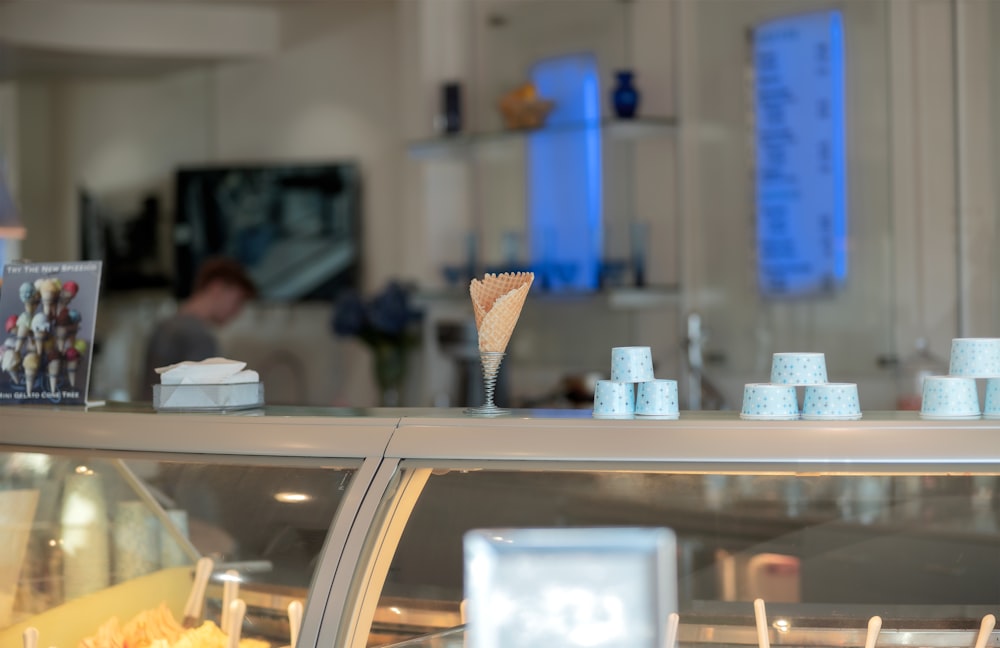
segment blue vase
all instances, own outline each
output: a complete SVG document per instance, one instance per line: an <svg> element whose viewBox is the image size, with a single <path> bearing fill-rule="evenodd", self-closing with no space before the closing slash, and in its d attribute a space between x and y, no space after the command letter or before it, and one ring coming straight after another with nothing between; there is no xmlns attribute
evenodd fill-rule
<svg viewBox="0 0 1000 648"><path fill-rule="evenodd" d="M623 119L632 118L636 115L641 96L639 91L633 84L633 79L634 73L631 71L620 71L616 73L617 80L617 84L612 93L612 101L616 116Z"/></svg>

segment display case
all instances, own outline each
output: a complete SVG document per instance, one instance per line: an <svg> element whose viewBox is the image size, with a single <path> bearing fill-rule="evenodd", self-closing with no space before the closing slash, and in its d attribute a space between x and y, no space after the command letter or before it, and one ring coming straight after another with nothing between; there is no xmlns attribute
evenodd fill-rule
<svg viewBox="0 0 1000 648"><path fill-rule="evenodd" d="M166 638L185 620L195 560L210 556L215 564L192 625L220 624L224 582L235 581L247 608L241 636L277 646L289 644L288 605L294 601L323 601L337 564L341 548L396 419L358 416L356 411L325 412L321 417L299 410L289 417L281 409L219 415L158 415L148 406L99 408L93 411L9 408L3 413L0 467L0 646L18 645L25 627L37 627L42 646L75 647L86 637L95 637L98 645L146 645L146 626L162 623ZM314 643L319 621L310 610L302 621L300 645ZM222 631L207 627L208 637Z"/></svg>
<svg viewBox="0 0 1000 648"><path fill-rule="evenodd" d="M473 420L457 410L267 410L240 415L162 414L138 406L86 410L7 408L2 418L0 522L22 533L4 533L1 576L13 572L15 585L0 583L13 602L0 630L0 645L14 645L29 624L40 628L44 646L75 646L114 616L122 622L164 603L180 620L196 558L208 554L217 560L203 617L218 623L221 578L235 568L249 610L242 633L279 647L289 643L283 608L293 599L306 602L298 646L459 645L464 642L462 536L468 529L515 527L669 527L676 533L681 644L756 645L752 600L762 597L768 605L771 643L800 646L862 646L869 616L884 618L878 646L972 646L981 618L1000 602L1000 539L996 489L1000 465L999 425L994 421L924 421L909 413L870 413L855 422L746 422L731 413L683 413L679 421L597 421L585 411L517 411L512 417ZM158 542L157 560L123 541L138 534ZM68 542L87 556L82 570Z"/></svg>

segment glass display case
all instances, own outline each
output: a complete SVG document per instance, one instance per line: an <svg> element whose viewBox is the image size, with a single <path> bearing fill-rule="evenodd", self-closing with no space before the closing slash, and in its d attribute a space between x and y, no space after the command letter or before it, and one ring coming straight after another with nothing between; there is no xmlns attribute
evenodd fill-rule
<svg viewBox="0 0 1000 648"><path fill-rule="evenodd" d="M460 606L463 595L462 534L474 528L631 526L670 527L677 535L680 642L729 645L757 645L752 600L763 598L773 621L771 643L810 646L863 646L868 618L878 614L885 621L878 645L921 646L970 646L983 616L992 611L1000 595L998 549L996 424L988 421L924 421L908 413L867 413L861 422L745 422L730 413L684 413L678 422L598 421L564 414L557 418L512 419L488 421L404 419L389 445L386 456L400 462L357 562L355 590L334 645L461 645ZM450 610L436 631L415 619L428 606Z"/></svg>
<svg viewBox="0 0 1000 648"><path fill-rule="evenodd" d="M771 643L800 646L862 646L869 616L884 618L878 646L972 646L981 619L1000 599L1000 526L996 494L1000 467L999 424L994 421L925 421L910 413L867 413L854 422L746 422L729 413L683 413L679 421L597 421L585 411L521 411L501 419L471 419L454 410L266 410L238 415L158 414L147 408L118 406L91 410L6 408L0 446L0 519L2 543L0 645L17 645L26 626L39 627L42 645L72 648L117 617L121 627L140 614L167 608L179 624L192 586L193 563L205 555L216 561L199 620L219 624L224 580L235 570L248 611L242 635L272 646L289 645L288 602L303 601L306 608L297 646L458 646L464 642L462 534L474 528L668 527L676 533L681 644L757 645L752 600L762 597L769 608Z"/></svg>
<svg viewBox="0 0 1000 648"><path fill-rule="evenodd" d="M350 411L340 411L339 425L330 425L329 417L281 416L281 411L220 416L161 416L146 408L118 407L89 412L17 409L4 411L0 469L0 645L18 645L25 627L36 627L44 646L72 647L91 637L95 646L147 646L152 625L172 646L184 626L192 626L208 638L221 636L225 583L236 582L235 596L247 603L241 633L254 646L289 645L289 603L310 601L313 581L328 589L339 552L323 552L345 535L360 494L353 489L369 455L378 458L394 425L384 419L355 419ZM192 598L194 563L204 556L214 561L203 594ZM303 640L318 623L308 618L302 626ZM196 613L188 606L196 598Z"/></svg>

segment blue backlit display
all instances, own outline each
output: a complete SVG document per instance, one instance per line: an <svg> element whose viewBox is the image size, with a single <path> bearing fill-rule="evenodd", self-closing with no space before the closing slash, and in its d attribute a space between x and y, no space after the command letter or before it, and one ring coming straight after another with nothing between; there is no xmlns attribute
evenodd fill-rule
<svg viewBox="0 0 1000 648"><path fill-rule="evenodd" d="M838 10L776 19L759 25L753 30L754 96L756 159L756 231L759 287L764 296L789 297L828 294L843 284L847 276L847 242L844 65L844 37L842 17Z"/></svg>
<svg viewBox="0 0 1000 648"><path fill-rule="evenodd" d="M546 127L531 135L528 142L528 205L531 261L542 288L558 291L585 291L597 289L602 246L602 147L600 127L600 105L599 70L593 54L577 54L543 60L532 67L531 78L540 96L555 101L555 107L546 122ZM566 130L566 125L577 126Z"/></svg>

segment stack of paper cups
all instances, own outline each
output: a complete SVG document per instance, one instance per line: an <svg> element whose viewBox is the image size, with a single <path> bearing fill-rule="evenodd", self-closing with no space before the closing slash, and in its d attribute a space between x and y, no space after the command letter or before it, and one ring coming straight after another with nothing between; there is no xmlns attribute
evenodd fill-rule
<svg viewBox="0 0 1000 648"><path fill-rule="evenodd" d="M600 418L677 419L679 415L677 382L673 380L657 380L654 375L651 348L647 346L613 347L612 355L611 380L598 381L595 391L593 417Z"/></svg>
<svg viewBox="0 0 1000 648"><path fill-rule="evenodd" d="M160 561L162 569L190 564L191 561L173 535L165 528L160 529ZM176 530L185 538L189 538L188 521L187 511L181 509L170 509L165 512Z"/></svg>
<svg viewBox="0 0 1000 648"><path fill-rule="evenodd" d="M101 477L88 470L82 473L69 475L65 481L61 521L64 559L63 560L65 600L71 600L108 587L110 582L109 527L106 504Z"/></svg>
<svg viewBox="0 0 1000 648"><path fill-rule="evenodd" d="M22 570L25 560L39 496L39 490L10 490L0 492L0 628L5 628L11 624L15 598Z"/></svg>
<svg viewBox="0 0 1000 648"><path fill-rule="evenodd" d="M115 583L121 583L157 570L159 565L159 538L157 521L144 502L138 501L124 501L117 505L113 530L114 562Z"/></svg>
<svg viewBox="0 0 1000 648"><path fill-rule="evenodd" d="M997 414L995 400L990 398L990 383L1000 378L1000 338L954 338L952 342L949 363L949 372L947 376L929 376L924 379L920 417L930 419L975 418L985 414L989 418L995 418ZM980 379L986 381L987 406L985 411L980 408L978 385Z"/></svg>

